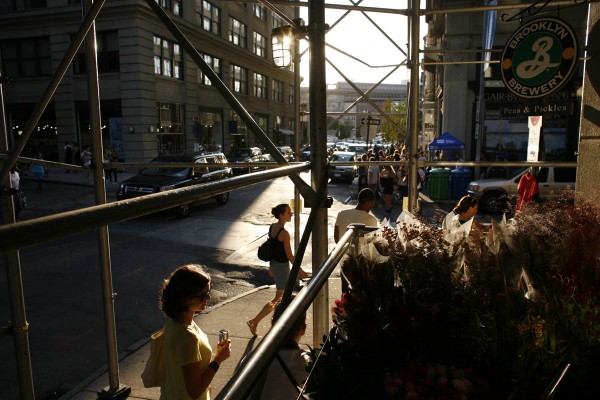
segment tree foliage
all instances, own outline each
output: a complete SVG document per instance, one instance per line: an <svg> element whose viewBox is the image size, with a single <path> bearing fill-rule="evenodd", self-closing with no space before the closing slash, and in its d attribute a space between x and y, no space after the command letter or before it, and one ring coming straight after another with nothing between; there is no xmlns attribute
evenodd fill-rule
<svg viewBox="0 0 600 400"><path fill-rule="evenodd" d="M407 129L408 103L404 100L393 101L389 99L384 102L383 109L394 123L393 124L385 118L382 118L380 129L380 131L384 141L395 143L400 143L405 142L407 135Z"/></svg>
<svg viewBox="0 0 600 400"><path fill-rule="evenodd" d="M334 118L328 115L327 120L327 125L330 129L335 130L335 136L341 139L351 138L352 132L351 127L346 124L342 121L336 121L332 124Z"/></svg>

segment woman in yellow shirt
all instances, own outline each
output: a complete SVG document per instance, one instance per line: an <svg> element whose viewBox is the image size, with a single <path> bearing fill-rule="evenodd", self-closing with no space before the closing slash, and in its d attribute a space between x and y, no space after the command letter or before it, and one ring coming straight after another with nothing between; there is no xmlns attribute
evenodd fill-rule
<svg viewBox="0 0 600 400"><path fill-rule="evenodd" d="M210 297L210 277L200 265L190 264L178 267L164 283L160 300L160 307L167 317L164 331L165 337L165 374L162 386L160 399L167 400L197 399L204 400L210 400L209 386L221 363L230 356L230 340L226 339L217 344L216 352L213 359L210 344L206 335L193 320L194 314L204 310Z"/></svg>

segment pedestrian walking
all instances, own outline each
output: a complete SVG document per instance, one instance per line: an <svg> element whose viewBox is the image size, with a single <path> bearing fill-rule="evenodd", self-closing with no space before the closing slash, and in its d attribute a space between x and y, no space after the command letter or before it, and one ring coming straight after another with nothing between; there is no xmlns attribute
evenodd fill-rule
<svg viewBox="0 0 600 400"><path fill-rule="evenodd" d="M15 219L18 219L21 211L26 205L26 201L24 196L20 188L20 177L17 166L14 164L9 173L10 177L10 182L11 188L15 190L13 197L13 203L15 215Z"/></svg>
<svg viewBox="0 0 600 400"><path fill-rule="evenodd" d="M391 165L385 165L381 171L379 177L379 184L381 189L382 197L386 213L390 213L393 208L393 200L394 186L396 182L397 176L395 171Z"/></svg>
<svg viewBox="0 0 600 400"><path fill-rule="evenodd" d="M35 163L31 165L31 171L36 181L37 187L37 192L39 193L43 192L43 189L42 184L45 177L47 171L45 166L41 164ZM37 158L39 160L43 160L43 153L39 152Z"/></svg>
<svg viewBox="0 0 600 400"><path fill-rule="evenodd" d="M74 160L73 164L78 166L82 166L81 156L81 152L79 144L76 141L73 146L73 158L74 156L73 162Z"/></svg>
<svg viewBox="0 0 600 400"><path fill-rule="evenodd" d="M292 214L290 206L284 203L278 205L271 210L271 213L278 221L270 226L268 234L270 238L276 239L271 241L271 259L269 263L270 272L275 282L276 290L275 297L263 306L263 307L255 317L247 321L248 326L252 335L257 336L257 331L258 325L262 319L272 312L275 306L280 302L289 278L290 270L290 263L294 263L294 256L292 252L289 233L285 228L285 224L291 220ZM299 274L301 279L309 277L301 268Z"/></svg>
<svg viewBox="0 0 600 400"><path fill-rule="evenodd" d="M368 186L375 194L376 198L379 198L379 176L380 170L379 166L375 165L369 165L367 172L367 182ZM369 161L376 161L375 157L371 155Z"/></svg>
<svg viewBox="0 0 600 400"><path fill-rule="evenodd" d="M164 347L164 379L161 385L160 399L191 399L210 400L210 385L221 364L230 357L231 347L231 342L228 338L220 341L217 345L214 356L207 336L201 329L194 320L194 315L206 309L207 303L210 298L211 278L201 265L193 264L187 264L176 269L169 278L164 281L160 298L160 309L167 316L164 331L165 340Z"/></svg>
<svg viewBox="0 0 600 400"><path fill-rule="evenodd" d="M80 155L82 165L86 171L87 169L85 178L88 180L90 176L90 174L89 170L91 166L92 154L88 145L83 150Z"/></svg>
<svg viewBox="0 0 600 400"><path fill-rule="evenodd" d="M114 146L113 146L109 149L107 149L105 156L106 161L111 162L109 163L114 163L118 162L118 157L117 152ZM114 177L114 182L117 182L117 170L116 166L112 166L106 169L106 171L108 176L109 182L112 182Z"/></svg>
<svg viewBox="0 0 600 400"><path fill-rule="evenodd" d="M358 180L358 192L360 192L363 188L367 187L367 177L368 167L364 165L358 167L358 174L357 172ZM368 161L368 157L366 153L363 153L360 157L359 161L363 162Z"/></svg>
<svg viewBox="0 0 600 400"><path fill-rule="evenodd" d="M73 162L73 148L68 141L66 142L65 143L64 149L65 155L65 164L72 164ZM69 173L70 171L71 170L67 169L66 168L65 173Z"/></svg>
<svg viewBox="0 0 600 400"><path fill-rule="evenodd" d="M295 399L299 398L300 389L308 377L308 372L307 367L311 360L309 354L301 349L299 343L306 330L306 314L304 313L295 325L291 336L284 344L276 356L271 362L270 366L257 383L247 400L282 400ZM275 309L272 321L273 325L281 314L278 309L281 305L280 302ZM305 396L301 396L300 399L305 399Z"/></svg>

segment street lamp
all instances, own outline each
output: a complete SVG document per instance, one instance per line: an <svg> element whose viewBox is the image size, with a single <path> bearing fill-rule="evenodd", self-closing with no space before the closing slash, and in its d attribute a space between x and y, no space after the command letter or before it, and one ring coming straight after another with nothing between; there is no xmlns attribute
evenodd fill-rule
<svg viewBox="0 0 600 400"><path fill-rule="evenodd" d="M294 25L286 25L272 29L272 56L274 65L280 68L288 68L293 60L294 62L295 46L297 46L296 40L307 37L308 31L308 27L304 25L304 20L300 18L293 19Z"/></svg>
<svg viewBox="0 0 600 400"><path fill-rule="evenodd" d="M294 39L293 34L293 27L289 25L278 27L272 30L272 43L273 61L274 65L280 68L286 68L290 66L292 60Z"/></svg>

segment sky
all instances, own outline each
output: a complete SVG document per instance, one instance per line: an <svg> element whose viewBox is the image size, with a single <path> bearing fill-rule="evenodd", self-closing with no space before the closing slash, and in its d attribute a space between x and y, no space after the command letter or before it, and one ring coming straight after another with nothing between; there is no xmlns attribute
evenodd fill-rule
<svg viewBox="0 0 600 400"><path fill-rule="evenodd" d="M342 74L354 82L365 82L374 83L380 80L393 70L395 65L406 63L407 55L408 21L407 17L397 14L365 12L366 16L360 11L352 11L340 20L346 11L342 10L326 9L325 22L331 27L326 36L326 43L342 51L337 51L330 47L326 47L326 56L335 66L339 72L327 62L326 77L327 84L345 81ZM406 0L364 0L358 5L368 7L406 9ZM410 71L404 67L400 67L382 82L393 85L410 79ZM308 86L309 70L309 57L307 52L301 59L300 74L303 79L301 86ZM336 4L351 5L350 0L327 0L326 4ZM301 7L301 16L308 25L308 7ZM420 41L426 33L426 26L422 17ZM309 44L305 41L301 41L301 50L306 49ZM392 43L385 35L392 39ZM350 56L342 54L347 52Z"/></svg>

